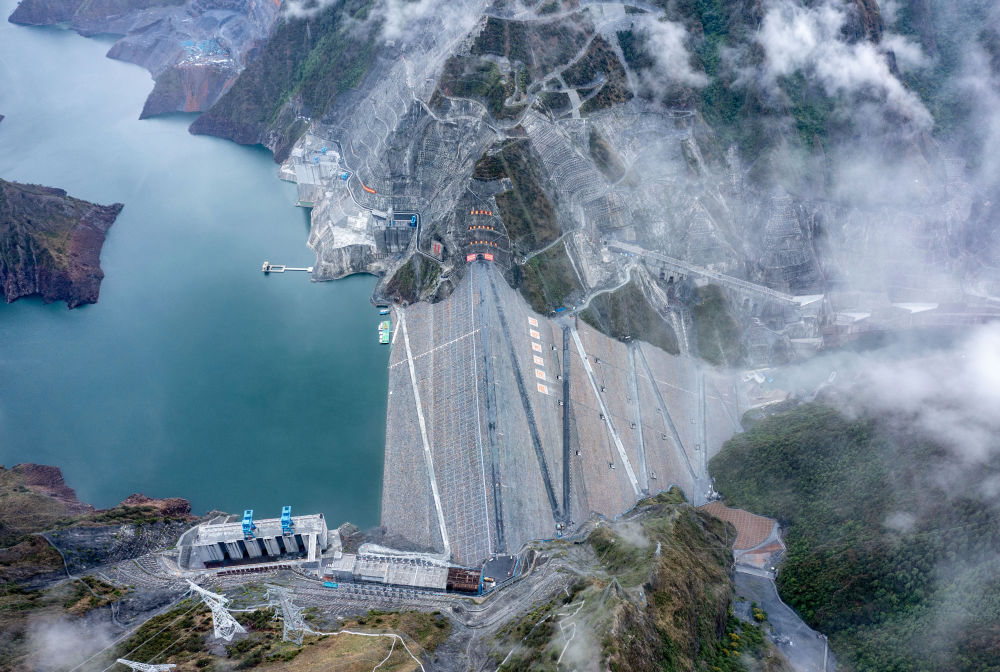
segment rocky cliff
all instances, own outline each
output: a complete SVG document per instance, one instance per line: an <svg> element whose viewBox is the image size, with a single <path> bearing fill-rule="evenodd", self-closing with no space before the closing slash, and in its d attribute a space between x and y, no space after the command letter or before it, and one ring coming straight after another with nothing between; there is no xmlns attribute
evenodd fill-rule
<svg viewBox="0 0 1000 672"><path fill-rule="evenodd" d="M65 300L70 309L86 303L96 303L104 274L99 263L100 253L106 233L122 209L122 203L102 206L68 196L64 190L36 185L28 185L0 180L0 283L7 303L25 296L39 295L46 303Z"/></svg>
<svg viewBox="0 0 1000 672"><path fill-rule="evenodd" d="M86 538L109 526L115 531L120 526L136 523L185 522L192 520L189 501L180 498L154 499L136 493L111 509L97 510L91 505L78 499L74 490L66 484L58 467L25 463L6 468L0 465L0 583L26 580L55 571L62 566L62 560L37 533L45 531L76 529Z"/></svg>
<svg viewBox="0 0 1000 672"><path fill-rule="evenodd" d="M114 34L124 36L109 50L108 57L141 65L152 74L156 84L142 113L143 117L174 111L195 112L206 110L229 88L267 39L277 19L280 2L269 0L112 0L93 4L80 0L23 0L8 19L14 23L29 25L50 25L65 24L83 35Z"/></svg>
<svg viewBox="0 0 1000 672"><path fill-rule="evenodd" d="M324 116L365 77L376 56L378 21L365 21L371 5L359 0L336 0L325 5L322 12L280 22L256 59L241 73L238 80L216 104L192 124L190 132L227 138L241 144L261 144L273 151L277 162L285 159L296 141L309 126L310 121Z"/></svg>

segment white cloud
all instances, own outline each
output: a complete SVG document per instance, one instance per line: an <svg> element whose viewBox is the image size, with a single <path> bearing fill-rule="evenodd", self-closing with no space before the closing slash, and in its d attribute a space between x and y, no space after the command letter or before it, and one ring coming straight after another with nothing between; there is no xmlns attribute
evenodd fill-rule
<svg viewBox="0 0 1000 672"><path fill-rule="evenodd" d="M901 361L872 361L855 389L855 400L860 408L896 415L904 414L918 432L950 450L953 459L950 464L956 474L994 460L1000 451L1000 414L996 413L1000 406L1000 323L976 328L955 351L945 351L931 356ZM949 479L953 474L942 473L942 478Z"/></svg>
<svg viewBox="0 0 1000 672"><path fill-rule="evenodd" d="M902 35L886 33L882 37L881 45L883 52L893 51L899 69L904 72L926 68L932 63L920 46Z"/></svg>
<svg viewBox="0 0 1000 672"><path fill-rule="evenodd" d="M29 624L28 633L32 669L42 672L69 668L80 663L96 652L110 645L113 640L106 626L89 624L81 620L75 621L59 618L57 619L38 619Z"/></svg>
<svg viewBox="0 0 1000 672"><path fill-rule="evenodd" d="M764 73L766 82L801 71L814 75L829 95L871 92L883 98L889 107L907 117L920 127L930 127L932 118L917 96L907 89L891 72L885 55L878 46L867 41L847 42L841 32L847 18L844 8L828 1L813 7L805 7L791 0L773 0L767 4L767 9L756 39L765 51ZM911 49L905 56L914 56Z"/></svg>
<svg viewBox="0 0 1000 672"><path fill-rule="evenodd" d="M704 73L694 70L691 64L691 56L686 46L687 31L681 24L665 20L657 20L650 15L644 15L636 22L635 30L646 37L646 52L655 60L652 72L647 75L647 83L653 86L666 80L687 86L702 87L709 83Z"/></svg>
<svg viewBox="0 0 1000 672"><path fill-rule="evenodd" d="M460 0L386 0L372 13L383 19L382 36L385 40L398 40L414 30L415 24L434 18L451 31L457 29L463 32L468 32L474 27L481 15L482 5L478 2L464 2Z"/></svg>

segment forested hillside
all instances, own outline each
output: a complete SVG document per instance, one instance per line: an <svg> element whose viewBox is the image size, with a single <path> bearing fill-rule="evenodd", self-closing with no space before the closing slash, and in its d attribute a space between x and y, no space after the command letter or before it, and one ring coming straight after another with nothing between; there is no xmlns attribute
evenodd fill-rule
<svg viewBox="0 0 1000 672"><path fill-rule="evenodd" d="M788 554L777 579L780 593L810 625L829 635L831 646L846 669L863 671L1000 670L1000 518L994 493L1000 469L997 459L976 470L958 490L943 486L951 481L945 475L960 468L944 449L910 432L904 419L849 418L829 407L813 404L770 417L729 441L709 466L718 490L735 506L778 518L786 526Z"/></svg>

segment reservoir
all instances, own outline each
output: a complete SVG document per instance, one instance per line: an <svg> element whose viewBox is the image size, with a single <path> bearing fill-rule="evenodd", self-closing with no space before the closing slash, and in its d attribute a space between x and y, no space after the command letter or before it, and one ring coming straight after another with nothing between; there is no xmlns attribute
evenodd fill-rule
<svg viewBox="0 0 1000 672"><path fill-rule="evenodd" d="M0 2L0 160L0 178L63 188L74 196L102 204L126 204L104 244L101 261L105 274L98 303L69 311L63 302L45 306L34 298L0 306L0 465L28 462L58 465L82 501L109 508L133 492L190 499L194 512L255 510L256 517L276 517L287 503L297 513L324 512L333 527L346 520L365 527L378 524L383 457L388 348L377 343L378 313L368 302L375 278L358 276L331 283L310 283L306 273L261 274L261 262L312 267L307 211L294 207L295 186L278 181L270 153L186 132L193 115L137 120L153 81L144 69L104 58L111 41L84 38L67 31L14 26L6 21L17 1Z"/></svg>

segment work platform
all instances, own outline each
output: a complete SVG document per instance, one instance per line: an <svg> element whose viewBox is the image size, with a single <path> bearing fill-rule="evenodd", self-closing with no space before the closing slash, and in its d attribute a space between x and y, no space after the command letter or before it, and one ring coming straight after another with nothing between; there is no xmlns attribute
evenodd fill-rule
<svg viewBox="0 0 1000 672"><path fill-rule="evenodd" d="M313 273L313 267L292 267L284 265L272 264L268 261L264 261L261 269L264 274L275 273L281 273L295 271L299 271Z"/></svg>

